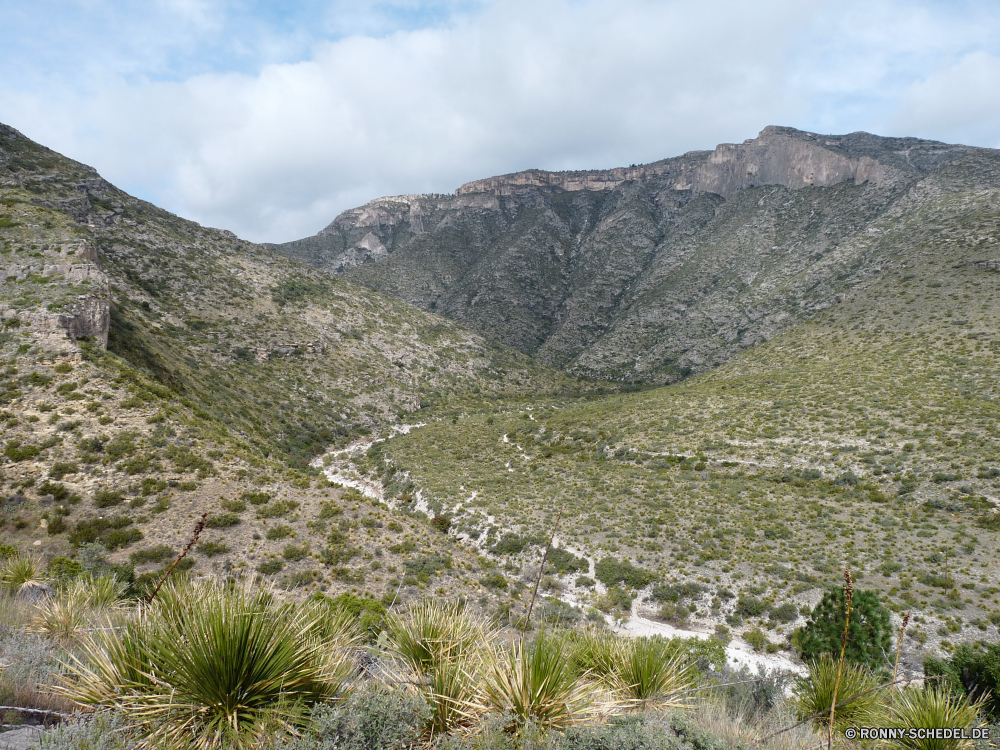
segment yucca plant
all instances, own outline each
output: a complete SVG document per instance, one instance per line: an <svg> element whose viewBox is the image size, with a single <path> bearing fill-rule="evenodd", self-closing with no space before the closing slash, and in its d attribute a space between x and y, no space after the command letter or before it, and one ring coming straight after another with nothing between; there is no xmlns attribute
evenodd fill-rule
<svg viewBox="0 0 1000 750"><path fill-rule="evenodd" d="M849 726L876 725L885 714L886 691L878 688L878 679L863 666L847 663L838 671L839 663L828 655L824 655L809 664L809 676L797 678L793 684L794 705L800 721L813 716L811 723L818 730L827 728L831 706L836 692L838 705L836 709L834 731L840 731Z"/></svg>
<svg viewBox="0 0 1000 750"><path fill-rule="evenodd" d="M607 678L615 672L620 639L612 633L606 630L599 630L589 629L582 631L570 631L567 635L570 646L572 663L579 675L586 674L594 678L600 679Z"/></svg>
<svg viewBox="0 0 1000 750"><path fill-rule="evenodd" d="M390 650L398 656L416 676L419 687L432 710L426 731L432 736L471 724L482 710L479 679L483 665L483 657L496 639L496 632L485 620L454 606L430 601L416 604L401 614L389 616L387 623Z"/></svg>
<svg viewBox="0 0 1000 750"><path fill-rule="evenodd" d="M945 688L935 686L922 689L906 689L897 694L889 718L889 726L904 728L974 727L983 726L978 716L983 707L981 703L971 703L963 696L957 696ZM973 747L975 743L970 739L953 738L943 739L923 739L906 737L895 740L895 745L912 750L960 750Z"/></svg>
<svg viewBox="0 0 1000 750"><path fill-rule="evenodd" d="M502 713L507 712L513 719L512 729L532 723L543 728L559 730L595 717L599 711L597 703L600 693L596 685L579 678L570 662L564 637L542 631L533 643L527 644L521 640L515 641L511 647L498 649L491 654L485 666L484 701L488 707Z"/></svg>
<svg viewBox="0 0 1000 750"><path fill-rule="evenodd" d="M390 650L405 662L410 669L422 676L433 672L437 664L458 659L492 642L496 636L495 630L488 625L485 620L456 606L430 600L415 604L399 615L389 615L386 623Z"/></svg>
<svg viewBox="0 0 1000 750"><path fill-rule="evenodd" d="M309 704L342 696L350 687L354 672L349 652L360 641L357 633L338 632L336 639L316 635L323 632L317 609L278 606L269 593L211 583L182 581L164 586L155 602L119 630L99 630L81 642L82 658L73 657L68 667L70 676L60 691L82 705L116 709L129 719L150 747L211 749L255 747L278 728L291 731L304 722L303 707Z"/></svg>
<svg viewBox="0 0 1000 750"><path fill-rule="evenodd" d="M76 580L60 591L50 600L38 605L29 629L63 641L77 640L93 622L107 620L106 627L113 627L112 617L126 606L122 598L127 586L112 576L102 576L94 579L88 576Z"/></svg>
<svg viewBox="0 0 1000 750"><path fill-rule="evenodd" d="M637 639L619 639L612 672L604 679L617 695L639 709L662 708L682 708L690 705L691 691L697 680L697 669L679 653L671 653L669 642L659 637L642 637Z"/></svg>
<svg viewBox="0 0 1000 750"><path fill-rule="evenodd" d="M39 587L47 584L48 580L44 572L44 567L40 559L33 555L22 554L6 559L0 566L0 587L10 595L16 595L26 588Z"/></svg>

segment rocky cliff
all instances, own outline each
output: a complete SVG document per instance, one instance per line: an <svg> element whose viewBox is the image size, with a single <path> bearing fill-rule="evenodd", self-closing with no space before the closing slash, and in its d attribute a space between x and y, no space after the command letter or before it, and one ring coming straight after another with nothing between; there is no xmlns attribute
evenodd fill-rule
<svg viewBox="0 0 1000 750"><path fill-rule="evenodd" d="M558 172L533 170L466 183L452 195L417 195L382 198L341 214L316 236L274 247L277 251L458 320L548 362L585 376L663 383L717 365L737 351L760 342L831 304L889 261L869 253L871 226L900 200L934 181L948 165L981 158L986 151L910 138L885 138L865 133L828 136L769 126L757 138L643 165L609 170Z"/></svg>

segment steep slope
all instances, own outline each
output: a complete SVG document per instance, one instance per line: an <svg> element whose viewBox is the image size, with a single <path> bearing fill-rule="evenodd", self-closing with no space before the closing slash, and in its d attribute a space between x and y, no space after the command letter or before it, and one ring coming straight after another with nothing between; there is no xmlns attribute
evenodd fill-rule
<svg viewBox="0 0 1000 750"><path fill-rule="evenodd" d="M1000 159L998 152L968 153L930 174L870 224L862 240L867 257L883 258L881 271L863 279L837 304L709 372L667 387L591 400L541 399L439 421L375 451L368 464L373 472L387 460L395 492L420 492L424 502L454 516L454 526L490 548L509 552L512 572L538 555L559 516L558 543L595 560L624 560L650 573L631 576L631 588L650 578L661 585L640 608L669 618L744 628L769 624L771 640L783 641L802 606L815 604L823 587L836 583L843 565L849 565L865 587L880 590L892 609L917 613L904 648L916 661L935 648L946 650L956 641L997 638L1000 624L1000 394L996 377L1000 364L1000 187ZM557 577L551 584L606 608L631 596L608 597L574 574Z"/></svg>
<svg viewBox="0 0 1000 750"><path fill-rule="evenodd" d="M222 231L200 227L120 192L87 167L39 146L12 129L0 125L0 397L5 495L0 530L4 542L52 555L97 541L119 561L125 561L141 540L148 549L136 558L142 565L153 564L184 542L200 512L208 512L216 559L197 568L237 571L275 560L263 569L273 575L287 563L288 585L313 588L322 581L346 588L362 578L351 567L405 540L405 551L377 561L392 570L425 546L427 532L395 523L386 531L386 511L332 487L306 464L322 451L437 402L474 403L500 396L577 388L572 381L451 322L309 268ZM453 549L439 539L434 553Z"/></svg>
<svg viewBox="0 0 1000 750"><path fill-rule="evenodd" d="M572 373L615 380L662 383L719 365L739 351L766 340L823 309L882 267L887 258L870 250L872 225L904 197L912 208L925 193L922 183L945 165L964 159L967 187L975 189L984 172L976 167L991 152L908 138L882 138L865 133L826 136L769 126L755 139L637 167L603 171L555 173L531 171L468 183L451 195L387 197L343 213L316 236L274 247L277 251L442 314Z"/></svg>

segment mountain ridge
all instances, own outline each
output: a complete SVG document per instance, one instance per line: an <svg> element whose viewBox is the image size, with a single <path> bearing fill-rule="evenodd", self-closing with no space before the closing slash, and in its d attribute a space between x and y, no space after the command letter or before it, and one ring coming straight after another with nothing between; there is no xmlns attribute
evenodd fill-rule
<svg viewBox="0 0 1000 750"><path fill-rule="evenodd" d="M886 138L862 132L833 137L769 125L757 138L629 168L565 172L526 171L469 182L450 194L383 197L344 212L314 237L270 247L285 255L442 314L577 376L645 383L666 383L709 368L830 306L887 261L867 257L864 232L897 201L952 163L991 151L911 138Z"/></svg>

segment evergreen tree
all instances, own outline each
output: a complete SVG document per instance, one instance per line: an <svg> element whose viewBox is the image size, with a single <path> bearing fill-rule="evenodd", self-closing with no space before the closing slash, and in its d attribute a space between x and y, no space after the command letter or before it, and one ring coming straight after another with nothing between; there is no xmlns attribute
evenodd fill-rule
<svg viewBox="0 0 1000 750"><path fill-rule="evenodd" d="M893 640L890 613L880 602L876 591L854 590L845 657L846 661L874 668L882 668L891 657ZM839 659L845 622L845 596L842 588L838 587L827 591L807 622L796 635L802 658L807 661L817 659L822 653L830 654L834 660Z"/></svg>

